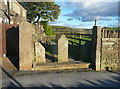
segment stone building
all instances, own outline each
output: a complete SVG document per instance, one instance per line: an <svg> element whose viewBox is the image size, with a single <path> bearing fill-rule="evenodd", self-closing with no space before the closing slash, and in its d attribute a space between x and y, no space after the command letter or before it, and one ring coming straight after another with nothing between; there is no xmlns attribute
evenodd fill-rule
<svg viewBox="0 0 120 89"><path fill-rule="evenodd" d="M4 23L9 23L9 19L6 15L7 13L8 17L10 14L10 24L19 23L22 21L26 21L26 9L21 6L16 0L1 0L0 3L0 7L1 5L0 10L0 22L4 21Z"/></svg>

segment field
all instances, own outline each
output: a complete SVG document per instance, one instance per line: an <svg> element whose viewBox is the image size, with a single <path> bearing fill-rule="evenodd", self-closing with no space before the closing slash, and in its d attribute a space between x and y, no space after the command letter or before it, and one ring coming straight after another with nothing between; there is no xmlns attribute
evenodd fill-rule
<svg viewBox="0 0 120 89"><path fill-rule="evenodd" d="M120 27L104 27L106 28L102 28L106 30L111 30L115 31L116 30L120 30Z"/></svg>
<svg viewBox="0 0 120 89"><path fill-rule="evenodd" d="M87 42L85 41L91 41L93 39L89 38L84 38L76 37L72 37L74 38L78 38L76 39L74 39L68 38L69 42L69 44L72 44L70 41L75 42L73 43L78 43L79 45L79 40L77 39L80 39L81 41L81 45L83 45ZM74 45L78 45L76 44L74 44Z"/></svg>

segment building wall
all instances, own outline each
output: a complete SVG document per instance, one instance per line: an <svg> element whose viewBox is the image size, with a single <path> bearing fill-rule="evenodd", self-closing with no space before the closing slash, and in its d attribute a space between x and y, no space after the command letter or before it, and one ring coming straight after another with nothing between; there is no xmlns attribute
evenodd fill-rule
<svg viewBox="0 0 120 89"><path fill-rule="evenodd" d="M13 24L12 26L11 24L4 24L3 22L0 26L1 26L2 28L1 28L1 31L0 34L1 34L0 37L1 38L1 43L2 45L1 46L2 48L1 49L3 50L1 51L1 56L6 55L7 52L6 52L6 37L7 37L7 35L10 35L8 31L8 34L7 34L7 31L10 30L12 31L12 30L16 30L16 29L12 29L12 28L15 28L18 27L18 24ZM13 34L11 36L9 36L9 40L7 42L12 42L12 38L11 37L15 38L13 36L18 34ZM14 42L13 43L14 44ZM15 32L16 33L16 32ZM7 34L7 35L6 35ZM17 37L16 37L17 38ZM14 40L13 40L14 41ZM10 47L10 46L9 46ZM14 48L14 47L13 48Z"/></svg>
<svg viewBox="0 0 120 89"><path fill-rule="evenodd" d="M26 11L27 13L26 9L25 9L15 0L9 0L10 12L10 14L14 15L10 17L11 19L11 24L15 23L19 23L23 21L26 21ZM5 1L1 3L2 9L3 10L7 10L8 8L6 0L3 0ZM0 17L2 17L4 22L7 23L8 23L8 20L4 13L0 13L1 14ZM8 13L8 12L7 11L7 13Z"/></svg>
<svg viewBox="0 0 120 89"><path fill-rule="evenodd" d="M26 11L18 2L14 0L14 2L13 0L10 4L10 8L12 12L13 11L26 19Z"/></svg>

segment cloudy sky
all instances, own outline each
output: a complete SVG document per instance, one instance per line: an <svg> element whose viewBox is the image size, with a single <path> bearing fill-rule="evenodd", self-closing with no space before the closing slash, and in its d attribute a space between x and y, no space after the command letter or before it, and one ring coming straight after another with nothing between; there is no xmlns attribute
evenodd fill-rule
<svg viewBox="0 0 120 89"><path fill-rule="evenodd" d="M70 27L79 28L92 28L93 24L94 26L95 19L97 19L97 25L99 26L106 27L104 26L114 27L118 26L118 2L75 2L69 1L71 2L57 2L55 3L61 6L60 10L61 8L61 12L59 18L59 19L54 22L51 22L48 24L53 25L57 25Z"/></svg>

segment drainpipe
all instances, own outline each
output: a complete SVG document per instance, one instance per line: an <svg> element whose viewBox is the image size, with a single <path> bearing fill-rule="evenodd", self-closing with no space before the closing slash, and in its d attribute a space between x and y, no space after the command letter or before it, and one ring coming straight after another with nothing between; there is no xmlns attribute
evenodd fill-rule
<svg viewBox="0 0 120 89"><path fill-rule="evenodd" d="M10 9L9 0L7 0L8 11L9 21L9 25L10 23Z"/></svg>

